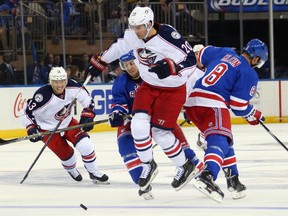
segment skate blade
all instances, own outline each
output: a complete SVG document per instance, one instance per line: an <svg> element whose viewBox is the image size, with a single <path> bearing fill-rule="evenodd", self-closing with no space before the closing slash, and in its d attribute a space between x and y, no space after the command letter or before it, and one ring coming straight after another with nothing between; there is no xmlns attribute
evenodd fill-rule
<svg viewBox="0 0 288 216"><path fill-rule="evenodd" d="M232 199L236 200L239 199L246 197L246 195L245 191L238 192L236 191L231 191Z"/></svg>
<svg viewBox="0 0 288 216"><path fill-rule="evenodd" d="M201 173L202 169L201 170L197 168L195 168L188 177L186 181L178 187L174 189L176 190L174 191L178 191L180 190L189 183L192 179L196 177Z"/></svg>
<svg viewBox="0 0 288 216"><path fill-rule="evenodd" d="M149 186L150 184L154 179L158 173L159 172L158 169L155 169L150 178L149 182L146 182L148 183L144 186L139 188L143 191L146 190Z"/></svg>
<svg viewBox="0 0 288 216"><path fill-rule="evenodd" d="M94 179L91 181L95 184L100 185L108 185L111 183L108 181L103 182L95 179Z"/></svg>
<svg viewBox="0 0 288 216"><path fill-rule="evenodd" d="M215 191L211 191L207 190L207 185L203 182L198 180L194 180L196 181L193 181L193 184L195 188L208 197L219 203L222 203L223 198L220 194Z"/></svg>
<svg viewBox="0 0 288 216"><path fill-rule="evenodd" d="M146 200L153 200L154 198L153 194L149 192L147 193L145 193L140 196L142 197Z"/></svg>

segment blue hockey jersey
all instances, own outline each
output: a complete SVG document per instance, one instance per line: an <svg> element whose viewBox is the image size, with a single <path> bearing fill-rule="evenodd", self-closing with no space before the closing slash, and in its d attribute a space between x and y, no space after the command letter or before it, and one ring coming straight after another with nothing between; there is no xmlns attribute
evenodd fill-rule
<svg viewBox="0 0 288 216"><path fill-rule="evenodd" d="M133 104L137 89L140 85L142 81L140 77L140 79L136 81L131 78L128 74L124 72L114 81L112 89L112 97L113 95L111 111L113 111L112 112L117 110L127 115L132 114L132 110Z"/></svg>
<svg viewBox="0 0 288 216"><path fill-rule="evenodd" d="M238 56L232 48L223 48L211 46L207 46L201 50L198 57L200 62L206 67L206 70L204 76L196 82L192 93L193 103L196 106L230 108L236 116L245 116L249 114L253 106L249 102L257 90L258 76L256 72L249 64L246 58L242 55Z"/></svg>

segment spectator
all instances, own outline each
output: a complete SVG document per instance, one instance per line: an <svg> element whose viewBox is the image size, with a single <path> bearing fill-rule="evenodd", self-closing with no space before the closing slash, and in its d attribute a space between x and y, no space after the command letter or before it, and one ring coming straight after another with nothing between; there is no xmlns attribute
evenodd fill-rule
<svg viewBox="0 0 288 216"><path fill-rule="evenodd" d="M47 67L45 66L44 65L44 60L43 55L39 54L38 53L37 60L34 64L28 66L27 69L28 79L28 83L35 84L47 84L48 82L48 77L49 71Z"/></svg>
<svg viewBox="0 0 288 216"><path fill-rule="evenodd" d="M45 66L48 70L50 72L53 66L54 60L54 55L50 53L48 53L45 60Z"/></svg>
<svg viewBox="0 0 288 216"><path fill-rule="evenodd" d="M69 54L68 54L66 58L66 68L70 66L70 68L73 64L73 56Z"/></svg>
<svg viewBox="0 0 288 216"><path fill-rule="evenodd" d="M54 55L54 58L53 67L62 67L61 59L60 55L56 54L58 55Z"/></svg>
<svg viewBox="0 0 288 216"><path fill-rule="evenodd" d="M12 53L8 52L3 54L3 62L0 66L0 85L10 85L17 84L17 81L15 75L16 70L14 66L9 63L12 61Z"/></svg>
<svg viewBox="0 0 288 216"><path fill-rule="evenodd" d="M90 62L90 58L88 54L89 53L83 53L81 58L81 62L78 67L79 67L80 72L81 71L85 71L85 70L88 66Z"/></svg>
<svg viewBox="0 0 288 216"><path fill-rule="evenodd" d="M80 72L78 66L76 65L72 65L71 68L70 78L78 82L79 82L79 83L84 81L84 71Z"/></svg>
<svg viewBox="0 0 288 216"><path fill-rule="evenodd" d="M9 49L9 45L8 38L10 22L13 20L14 20L16 13L16 5L18 1L14 0L4 0L0 6L0 38L2 46L2 49L7 50Z"/></svg>
<svg viewBox="0 0 288 216"><path fill-rule="evenodd" d="M81 25L82 22L83 24L83 18L85 18L81 15L81 11L77 8L79 5L79 3L75 4L72 0L67 0L64 4L64 10L63 14L64 18L64 25L66 34L76 34L76 35L85 33L84 30L84 29Z"/></svg>

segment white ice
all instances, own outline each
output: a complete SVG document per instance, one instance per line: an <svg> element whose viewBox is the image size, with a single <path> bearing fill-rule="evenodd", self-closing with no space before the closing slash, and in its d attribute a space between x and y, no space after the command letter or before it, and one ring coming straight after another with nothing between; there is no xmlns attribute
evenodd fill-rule
<svg viewBox="0 0 288 216"><path fill-rule="evenodd" d="M288 215L288 153L262 126L238 125L233 125L235 147L240 173L240 179L247 187L247 196L243 199L233 201L227 189L224 175L220 173L216 182L225 194L224 201L220 204L206 197L194 188L191 183L178 192L174 191L170 184L175 173L175 167L158 146L154 150L154 156L159 168L159 173L152 183L154 200L146 201L137 195L138 188L132 181L117 151L116 132L90 133L95 145L98 163L102 171L109 175L111 185L94 185L87 175L78 153L78 167L84 178L80 183L74 181L65 171L56 157L49 149L45 150L31 171L27 179L21 185L20 182L42 148L42 143L32 143L25 141L10 144L0 147L0 216L41 216L47 215L68 216L91 215L136 216L161 215L165 216L176 215L182 216L191 215L199 216L204 215L222 216L251 215L271 216L282 215ZM269 129L288 147L288 124L266 124ZM192 147L200 158L203 158L203 152L197 148L195 142L198 131L195 127L184 127L183 129ZM80 207L81 203L89 209L85 210Z"/></svg>

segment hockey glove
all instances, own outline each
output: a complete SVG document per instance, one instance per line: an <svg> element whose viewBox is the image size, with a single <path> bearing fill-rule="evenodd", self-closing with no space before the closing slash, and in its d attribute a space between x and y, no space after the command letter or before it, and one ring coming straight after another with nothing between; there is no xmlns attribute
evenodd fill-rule
<svg viewBox="0 0 288 216"><path fill-rule="evenodd" d="M120 113L117 109L117 111L113 111L113 112L109 114L109 122L111 127L116 127L123 126L124 122L124 115L121 111Z"/></svg>
<svg viewBox="0 0 288 216"><path fill-rule="evenodd" d="M91 74L93 78L94 77L95 77L99 76L106 67L107 65L108 64L103 61L102 61L99 55L95 54L96 55L93 55L90 61L90 63L88 67L86 68L85 73L86 75Z"/></svg>
<svg viewBox="0 0 288 216"><path fill-rule="evenodd" d="M32 135L40 133L40 129L38 125L32 124L31 124L26 127L27 133L29 136ZM33 138L28 139L32 142L37 142L43 139L44 137L42 136L44 135Z"/></svg>
<svg viewBox="0 0 288 216"><path fill-rule="evenodd" d="M152 66L149 70L149 72L153 72L156 73L159 79L164 79L171 75L178 75L179 70L178 66L173 60L168 58L164 58L164 59L157 62L153 65Z"/></svg>
<svg viewBox="0 0 288 216"><path fill-rule="evenodd" d="M96 115L93 110L92 108L84 108L81 114L81 116L79 124L90 123L88 122L93 122L93 120ZM94 125L89 125L91 126L86 126L81 129L86 132L92 130L94 127Z"/></svg>
<svg viewBox="0 0 288 216"><path fill-rule="evenodd" d="M254 107L251 112L246 116L244 117L247 122L251 125L258 125L259 123L259 121L264 122L265 120L265 118L260 111L255 109Z"/></svg>

